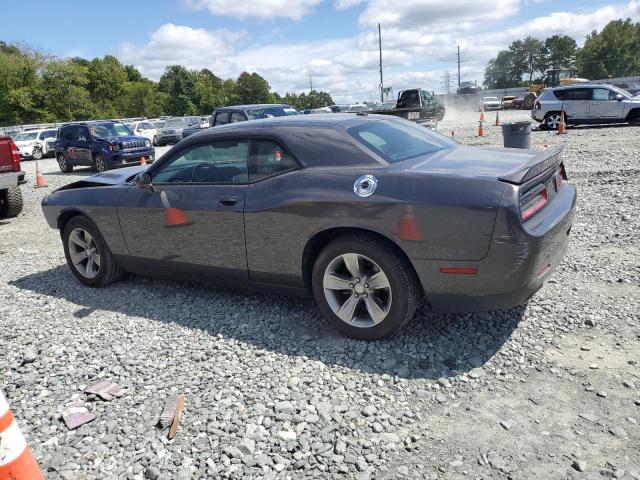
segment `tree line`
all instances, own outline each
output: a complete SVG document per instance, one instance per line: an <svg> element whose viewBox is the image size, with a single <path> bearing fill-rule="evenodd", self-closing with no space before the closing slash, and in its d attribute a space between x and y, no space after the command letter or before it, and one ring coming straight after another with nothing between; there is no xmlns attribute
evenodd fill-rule
<svg viewBox="0 0 640 480"><path fill-rule="evenodd" d="M288 93L283 96L271 91L270 83L257 73L242 72L236 79L223 79L207 69L191 70L179 65L168 66L158 82L145 78L133 65L124 65L114 56L108 55L90 60L78 57L68 59L44 55L28 47L0 41L0 125L11 125L68 121L103 118L144 117L152 118L164 115L208 115L217 107L228 105L267 103L288 103L300 109L315 108L332 105L333 101L328 93L313 90L307 94Z"/></svg>
<svg viewBox="0 0 640 480"><path fill-rule="evenodd" d="M486 66L484 74L484 85L490 89L497 89L526 86L532 83L541 83L545 70L552 68L567 68L575 70L578 77L593 79L611 78L640 75L640 23L633 23L630 19L610 21L600 32L594 31L587 35L583 47L579 48L575 39L569 36L557 34L547 38L543 41L529 36L523 39L512 42L506 50L501 50Z"/></svg>

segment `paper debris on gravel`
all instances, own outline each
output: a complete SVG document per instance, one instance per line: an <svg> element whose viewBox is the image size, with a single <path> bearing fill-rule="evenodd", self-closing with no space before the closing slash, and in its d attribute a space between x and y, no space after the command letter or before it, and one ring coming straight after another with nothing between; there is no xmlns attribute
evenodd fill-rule
<svg viewBox="0 0 640 480"><path fill-rule="evenodd" d="M96 417L96 415L88 411L82 402L78 402L76 401L66 405L62 413L62 417L67 428L71 430L78 428L80 426L93 421Z"/></svg>
<svg viewBox="0 0 640 480"><path fill-rule="evenodd" d="M172 424L178 404L178 392L170 394L165 403L165 405L160 415L158 423L162 428L167 428Z"/></svg>
<svg viewBox="0 0 640 480"><path fill-rule="evenodd" d="M97 395L104 400L109 401L113 399L114 397L118 398L124 395L125 388L116 383L112 382L108 380L103 380L85 389L84 392L89 394L93 394Z"/></svg>

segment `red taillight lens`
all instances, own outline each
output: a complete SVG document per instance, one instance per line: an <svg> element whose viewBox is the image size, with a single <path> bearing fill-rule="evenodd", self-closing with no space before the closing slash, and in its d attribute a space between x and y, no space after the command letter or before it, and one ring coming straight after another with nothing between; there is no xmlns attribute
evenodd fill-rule
<svg viewBox="0 0 640 480"><path fill-rule="evenodd" d="M12 163L12 171L17 172L21 171L20 170L20 153L18 148L15 143L12 140L9 144L9 147L11 151Z"/></svg>
<svg viewBox="0 0 640 480"><path fill-rule="evenodd" d="M528 220L541 210L548 203L548 193L547 188L543 185L542 185L535 189L534 189L532 193L528 194L521 199L521 217L523 221Z"/></svg>

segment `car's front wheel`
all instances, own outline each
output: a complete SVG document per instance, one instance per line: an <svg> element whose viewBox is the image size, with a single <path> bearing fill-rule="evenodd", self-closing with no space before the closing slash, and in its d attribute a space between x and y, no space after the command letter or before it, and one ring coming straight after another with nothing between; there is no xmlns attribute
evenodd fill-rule
<svg viewBox="0 0 640 480"><path fill-rule="evenodd" d="M72 172L73 169L73 165L69 163L66 157L63 153L58 153L57 156L57 162L60 170L64 173L68 173Z"/></svg>
<svg viewBox="0 0 640 480"><path fill-rule="evenodd" d="M84 284L91 287L100 287L105 286L120 278L123 273L113 257L111 252L95 224L87 217L80 215L73 218L65 225L62 236L65 255L68 264L73 274Z"/></svg>
<svg viewBox="0 0 640 480"><path fill-rule="evenodd" d="M33 149L32 155L35 160L39 160L42 159L43 155L43 152L41 147L37 146Z"/></svg>
<svg viewBox="0 0 640 480"><path fill-rule="evenodd" d="M390 245L378 239L364 235L355 235L340 238L332 242L323 249L316 259L312 275L312 287L315 300L323 314L335 328L344 334L353 338L365 340L376 340L392 335L413 317L419 296L419 290L412 267L406 259Z"/></svg>
<svg viewBox="0 0 640 480"><path fill-rule="evenodd" d="M107 170L107 165L102 155L97 153L94 157L93 165L95 169L99 172L103 172Z"/></svg>

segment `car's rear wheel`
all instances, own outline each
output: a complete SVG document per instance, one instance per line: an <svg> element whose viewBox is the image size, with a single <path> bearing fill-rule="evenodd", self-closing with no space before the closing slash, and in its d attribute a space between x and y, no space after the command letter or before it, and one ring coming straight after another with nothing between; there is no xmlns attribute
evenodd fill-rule
<svg viewBox="0 0 640 480"><path fill-rule="evenodd" d="M15 217L23 210L23 197L20 188L16 186L12 186L5 190L0 191L0 218L10 218Z"/></svg>
<svg viewBox="0 0 640 480"><path fill-rule="evenodd" d="M373 237L357 235L339 238L328 245L320 252L315 262L312 277L312 287L315 300L323 314L336 329L346 335L357 339L372 340L383 338L393 334L413 317L419 295L419 291L413 270L408 261L391 246Z"/></svg>
<svg viewBox="0 0 640 480"><path fill-rule="evenodd" d="M58 153L57 156L57 162L60 170L64 173L68 173L72 172L73 169L73 165L69 163L66 157L63 153Z"/></svg>
<svg viewBox="0 0 640 480"><path fill-rule="evenodd" d="M65 225L62 236L65 255L68 264L72 272L81 283L91 287L100 287L105 286L122 277L123 272L117 264L98 228L85 216L81 215L73 218Z"/></svg>
<svg viewBox="0 0 640 480"><path fill-rule="evenodd" d="M558 130L561 120L561 112L550 112L545 116L543 124L547 129L554 130Z"/></svg>
<svg viewBox="0 0 640 480"><path fill-rule="evenodd" d="M107 166L105 161L102 155L100 154L96 154L93 161L94 167L98 172L103 172L107 170Z"/></svg>

